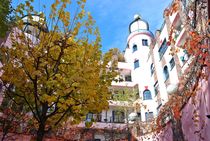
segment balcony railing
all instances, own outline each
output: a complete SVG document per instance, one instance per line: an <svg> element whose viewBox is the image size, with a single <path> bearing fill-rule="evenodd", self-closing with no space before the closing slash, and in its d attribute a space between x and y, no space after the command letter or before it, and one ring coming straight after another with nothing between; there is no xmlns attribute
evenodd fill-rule
<svg viewBox="0 0 210 141"><path fill-rule="evenodd" d="M119 77L120 81L121 82L132 82L132 80L131 75L122 75Z"/></svg>
<svg viewBox="0 0 210 141"><path fill-rule="evenodd" d="M93 114L90 118L90 115L87 119L86 117L86 121L100 122L107 123L125 123L125 117L121 115L107 116L108 117L104 116L103 116L100 114Z"/></svg>

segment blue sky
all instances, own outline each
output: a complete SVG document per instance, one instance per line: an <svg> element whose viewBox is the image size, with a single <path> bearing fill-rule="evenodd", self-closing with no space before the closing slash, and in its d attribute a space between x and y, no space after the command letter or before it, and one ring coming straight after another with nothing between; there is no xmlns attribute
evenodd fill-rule
<svg viewBox="0 0 210 141"><path fill-rule="evenodd" d="M87 3L86 7L88 11L90 11L96 21L101 33L102 39L102 51L106 51L111 48L116 47L120 49L122 51L125 49L126 45L126 41L129 33L128 32L128 27L130 23L133 19L134 14L140 14L142 18L148 22L150 26L150 30L154 33L156 30L160 28L163 22L163 11L171 2L171 0L88 0Z"/></svg>
<svg viewBox="0 0 210 141"><path fill-rule="evenodd" d="M163 11L171 2L171 0L87 0L86 9L86 11L90 11L93 17L96 21L96 23L100 30L102 41L102 48L103 52L107 51L111 48L118 48L122 51L125 49L126 45L126 41L129 33L128 32L128 27L130 23L133 19L134 14L140 14L142 18L148 22L150 26L150 30L154 33L156 30L160 28L163 22ZM41 8L43 3L48 7L54 0L35 0L35 4L36 10L42 11L43 9ZM13 4L16 5L20 2L23 0L13 0Z"/></svg>

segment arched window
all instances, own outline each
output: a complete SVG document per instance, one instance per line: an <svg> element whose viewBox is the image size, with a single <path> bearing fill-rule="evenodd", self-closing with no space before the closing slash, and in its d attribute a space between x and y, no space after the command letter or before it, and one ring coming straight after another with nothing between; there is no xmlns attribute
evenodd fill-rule
<svg viewBox="0 0 210 141"><path fill-rule="evenodd" d="M133 46L133 52L137 51L137 45L135 43Z"/></svg>
<svg viewBox="0 0 210 141"><path fill-rule="evenodd" d="M169 73L168 68L166 65L163 70L164 78L166 81L169 77Z"/></svg>
<svg viewBox="0 0 210 141"><path fill-rule="evenodd" d="M153 62L150 67L151 75L152 76L154 72L154 68L155 70Z"/></svg>
<svg viewBox="0 0 210 141"><path fill-rule="evenodd" d="M148 100L152 99L152 96L150 90L145 90L143 93L143 100Z"/></svg>

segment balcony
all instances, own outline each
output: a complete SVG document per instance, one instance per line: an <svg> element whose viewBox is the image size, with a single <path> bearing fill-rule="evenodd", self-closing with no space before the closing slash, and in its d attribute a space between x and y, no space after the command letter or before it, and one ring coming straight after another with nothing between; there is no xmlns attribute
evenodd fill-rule
<svg viewBox="0 0 210 141"><path fill-rule="evenodd" d="M120 130L126 130L127 128L127 124L125 123L118 123L104 122L94 122L90 128L92 129L96 129L109 130L117 129ZM85 125L85 121L81 122L81 123L77 125L73 125L73 127L81 128L85 128L86 127Z"/></svg>
<svg viewBox="0 0 210 141"><path fill-rule="evenodd" d="M172 25L179 19L179 15L178 12L176 12L169 16L169 19Z"/></svg>
<svg viewBox="0 0 210 141"><path fill-rule="evenodd" d="M176 16L174 20L171 25L175 28L174 29L173 37L175 41L175 45L177 46L181 46L183 45L186 38L186 35L185 28L181 20L181 16L180 18L179 14L176 14Z"/></svg>
<svg viewBox="0 0 210 141"><path fill-rule="evenodd" d="M109 100L108 103L109 101L109 106L118 107L133 107L133 106L132 102L124 101L119 101Z"/></svg>
<svg viewBox="0 0 210 141"><path fill-rule="evenodd" d="M176 35L175 33L175 42L176 40L175 46L180 47L182 47L184 44L186 40L187 36L187 34L185 28L181 27L179 31L178 31Z"/></svg>
<svg viewBox="0 0 210 141"><path fill-rule="evenodd" d="M115 113L111 115L113 116L104 116L103 114L103 116L100 114L93 114L91 113L87 114L86 119L85 121L88 122L92 122L90 121L97 123L95 122L108 123L125 123L126 121L125 117L124 112L121 112L119 113L115 111L111 111Z"/></svg>
<svg viewBox="0 0 210 141"><path fill-rule="evenodd" d="M123 79L119 78L122 80L119 82L117 82L113 81L111 85L114 87L134 87L138 84L135 82L130 81L130 79L129 78ZM126 80L126 81L125 82L125 80Z"/></svg>

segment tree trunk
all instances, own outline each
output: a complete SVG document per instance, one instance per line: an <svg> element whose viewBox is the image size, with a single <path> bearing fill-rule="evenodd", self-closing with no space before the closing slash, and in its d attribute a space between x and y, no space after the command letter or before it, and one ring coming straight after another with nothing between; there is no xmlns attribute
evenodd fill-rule
<svg viewBox="0 0 210 141"><path fill-rule="evenodd" d="M45 131L45 124L41 124L40 122L39 127L37 133L37 141L42 141L44 137Z"/></svg>
<svg viewBox="0 0 210 141"><path fill-rule="evenodd" d="M8 133L9 133L9 129L12 127L7 124L10 124L5 121L7 123L3 123L4 125L3 126L2 137L1 141L4 141L5 140Z"/></svg>
<svg viewBox="0 0 210 141"><path fill-rule="evenodd" d="M173 119L172 121L172 125L173 137L173 141L185 141L183 132L182 127L181 119Z"/></svg>

